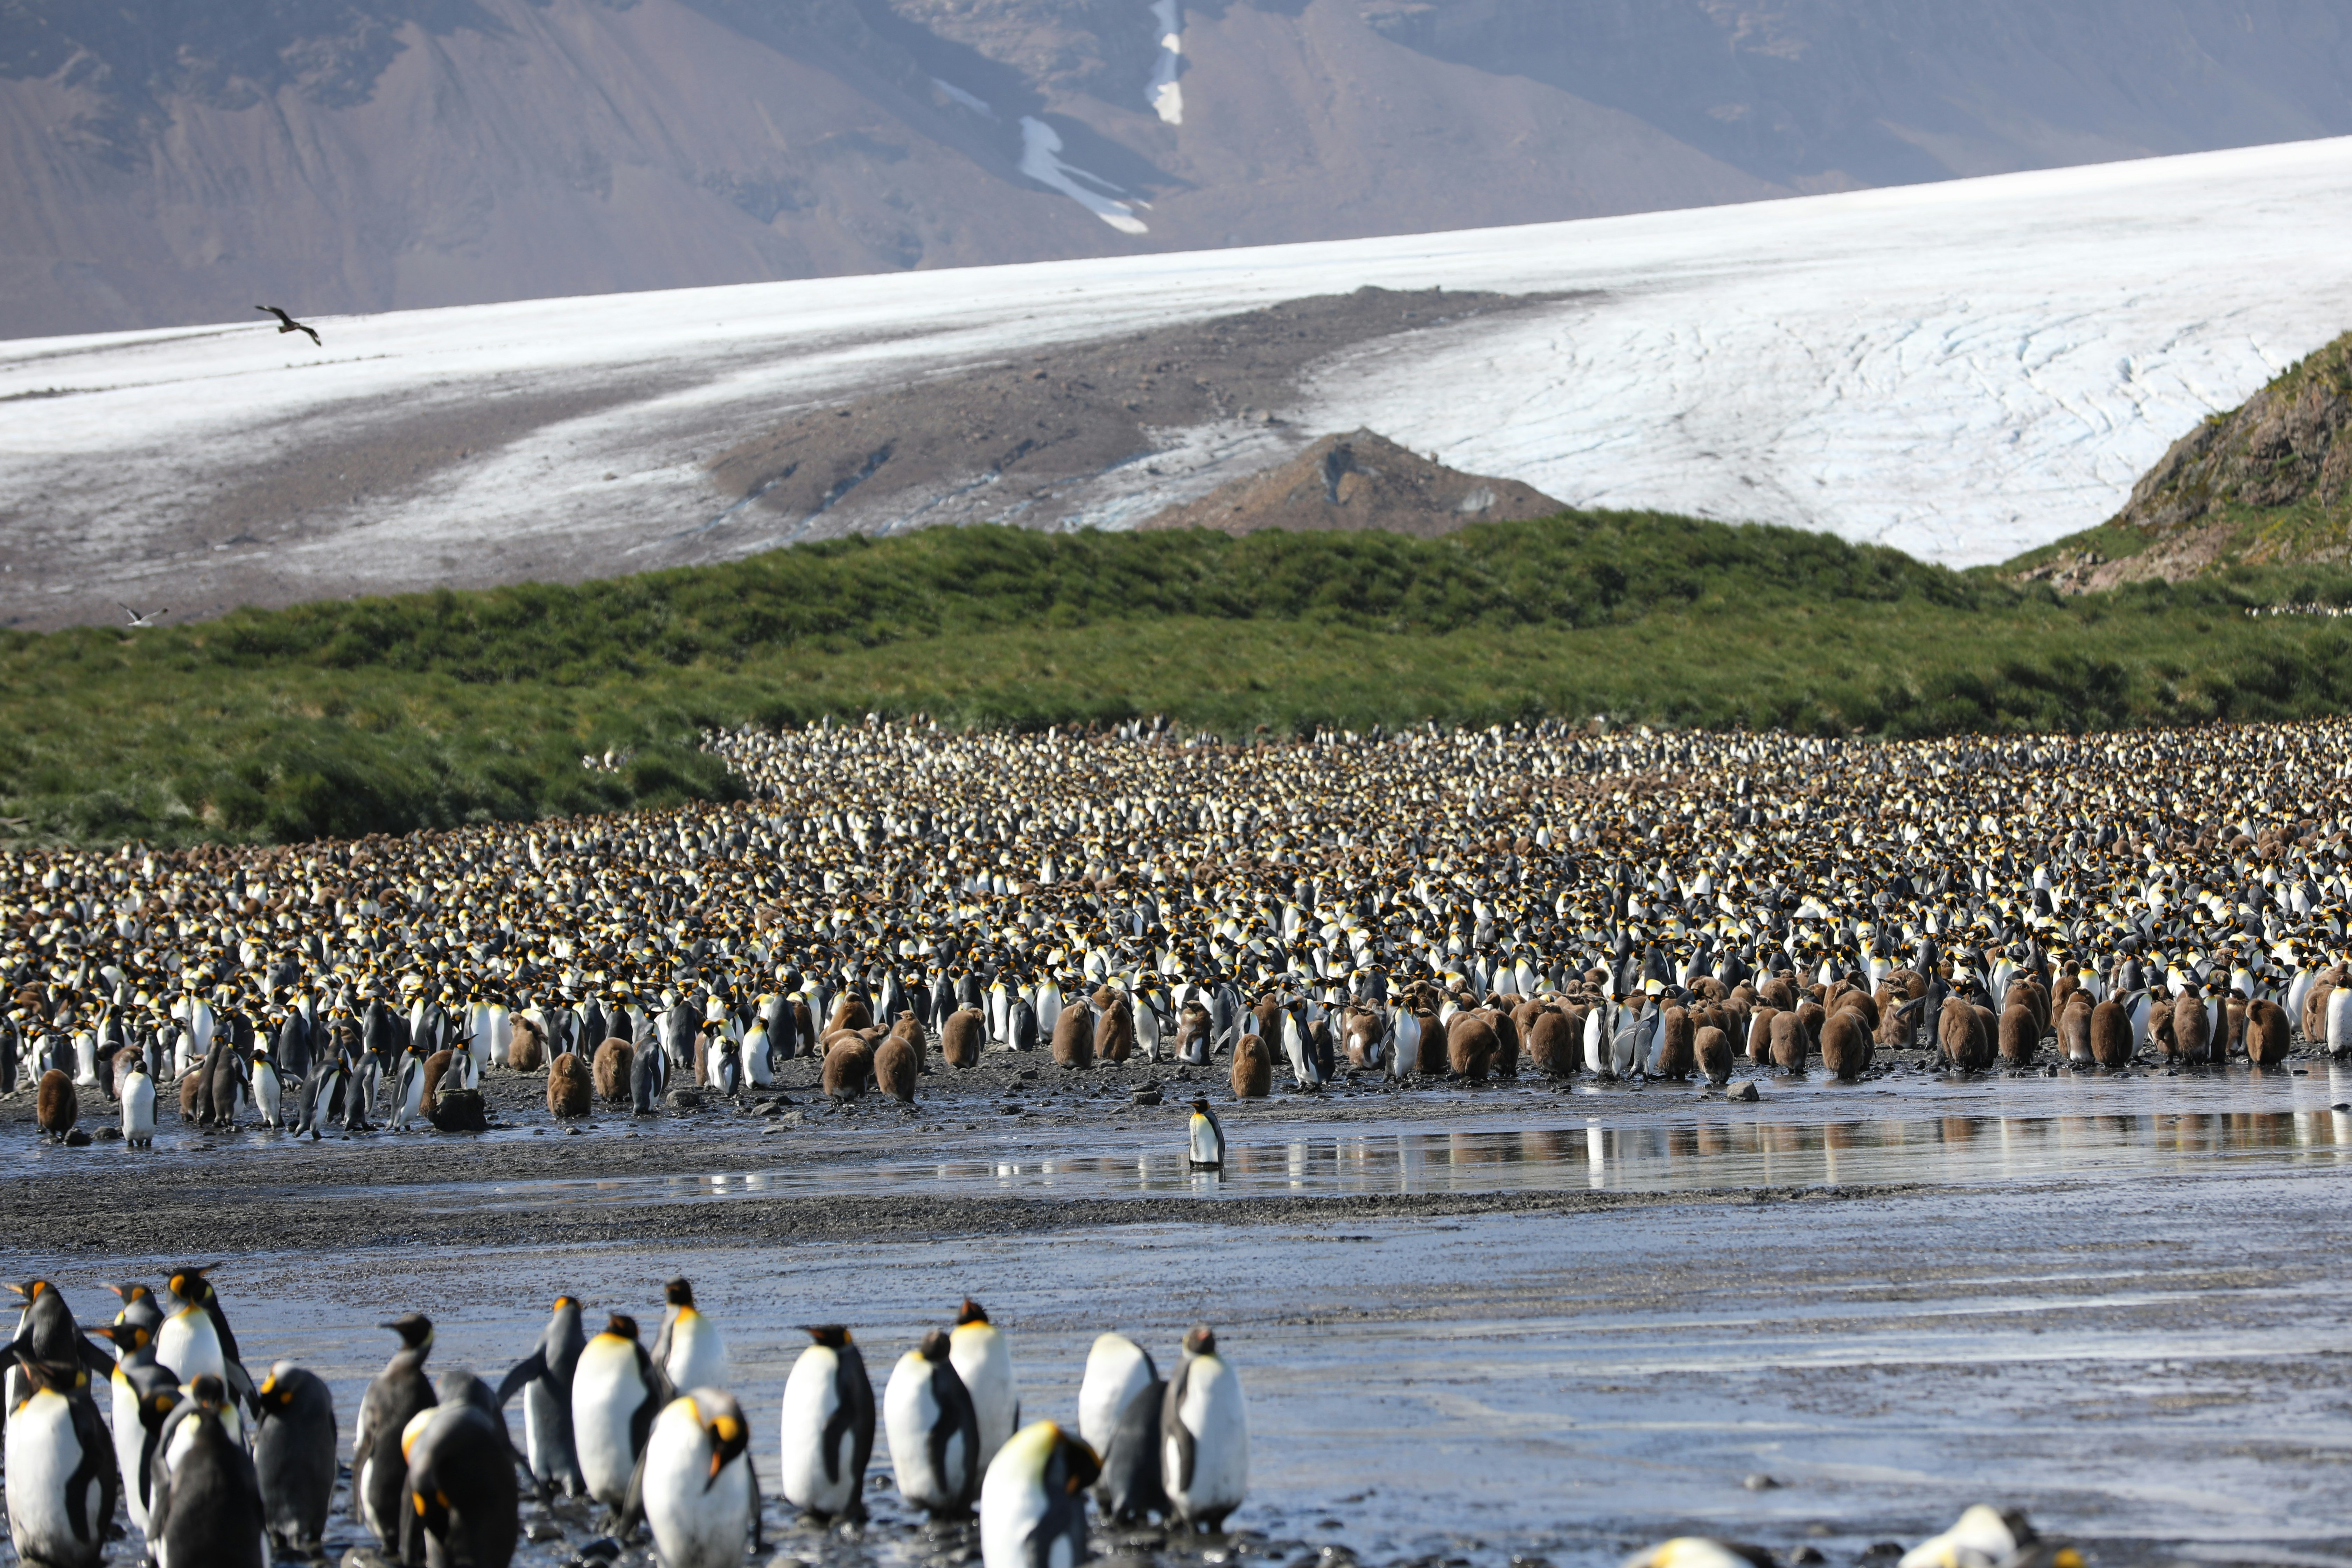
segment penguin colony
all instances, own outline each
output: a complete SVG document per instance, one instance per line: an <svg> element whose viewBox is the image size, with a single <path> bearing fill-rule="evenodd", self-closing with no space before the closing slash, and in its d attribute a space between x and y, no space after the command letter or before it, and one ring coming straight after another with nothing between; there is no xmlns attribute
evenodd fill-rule
<svg viewBox="0 0 2352 1568"><path fill-rule="evenodd" d="M666 1317L649 1351L633 1317L615 1312L590 1337L577 1299L560 1297L537 1346L493 1387L463 1367L427 1376L435 1325L413 1311L384 1324L399 1347L364 1391L349 1453L351 1517L387 1560L428 1567L505 1568L520 1537L522 1497L585 1499L624 1542L643 1531L661 1568L737 1568L761 1542L761 1496L749 1417L726 1389L726 1345L682 1278L667 1287ZM817 1526L862 1521L877 1430L886 1437L897 1489L935 1524L975 1527L984 1568L1072 1568L1090 1557L1090 1502L1109 1523L1218 1532L1247 1492L1249 1424L1240 1381L1206 1324L1188 1331L1171 1379L1131 1339L1106 1332L1088 1355L1075 1427L1049 1419L1023 1423L1007 1338L967 1299L951 1331L933 1330L896 1362L878 1406L859 1345L845 1326L814 1325L784 1385L776 1465L783 1499ZM88 1568L102 1562L120 1501L154 1568L265 1568L272 1552L313 1555L321 1548L338 1479L339 1426L331 1392L315 1374L282 1360L254 1384L205 1269L189 1268L169 1279L170 1316L142 1286L111 1286L122 1307L109 1325L79 1324L50 1281L11 1287L24 1301L16 1335L0 1352L6 1372L5 1502L18 1558L41 1568ZM525 1444L515 1448L503 1410L519 1394L525 1400ZM112 1389L102 1417L96 1382Z"/></svg>
<svg viewBox="0 0 2352 1568"><path fill-rule="evenodd" d="M1561 726L1354 734L1244 747L1181 743L1158 721L1100 733L967 733L872 721L708 737L751 787L747 803L268 849L18 849L0 854L0 1093L35 1086L43 1136L86 1142L76 1089L95 1088L117 1108L123 1143L144 1147L168 1109L204 1127L253 1120L302 1131L479 1127L486 1068L545 1074L551 1111L656 1108L675 1085L736 1095L767 1087L782 1060L819 1056L827 1093L913 1098L924 1076L1003 1049L1043 1052L1073 1070L1103 1060L1228 1060L1241 1098L1369 1073L1397 1083L1537 1075L1726 1079L1735 1064L1856 1077L1891 1047L1928 1049L1951 1071L2277 1062L2296 1047L2352 1050L2349 723L1895 743Z"/></svg>

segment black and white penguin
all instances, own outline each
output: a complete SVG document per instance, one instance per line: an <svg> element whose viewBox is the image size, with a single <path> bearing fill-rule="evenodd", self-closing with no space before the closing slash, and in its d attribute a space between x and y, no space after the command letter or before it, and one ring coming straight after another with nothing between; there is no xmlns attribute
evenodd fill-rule
<svg viewBox="0 0 2352 1568"><path fill-rule="evenodd" d="M120 1094L120 1125L126 1148L152 1149L155 1126L156 1087L143 1054L133 1053L131 1062L122 1079Z"/></svg>
<svg viewBox="0 0 2352 1568"><path fill-rule="evenodd" d="M630 1065L632 1106L635 1113L650 1115L658 1112L671 1067L667 1053L659 1048L639 1048L634 1054Z"/></svg>
<svg viewBox="0 0 2352 1568"><path fill-rule="evenodd" d="M1087 1558L1087 1490L1098 1479L1099 1464L1091 1448L1051 1421L1042 1421L1018 1431L1004 1444L986 1472L981 1493L980 1520L983 1568L1075 1568Z"/></svg>
<svg viewBox="0 0 2352 1568"><path fill-rule="evenodd" d="M149 1332L149 1351L152 1355L154 1343L161 1332L164 1316L151 1289L142 1284L132 1283L125 1285L107 1284L102 1287L118 1297L121 1304L112 1321L117 1324L129 1324L145 1328ZM118 1361L121 1353L118 1348Z"/></svg>
<svg viewBox="0 0 2352 1568"><path fill-rule="evenodd" d="M400 1335L401 1346L368 1386L362 1402L352 1448L351 1496L354 1520L368 1528L386 1552L399 1552L406 1464L401 1443L409 1422L438 1402L423 1369L435 1338L433 1324L424 1314L411 1312L381 1326Z"/></svg>
<svg viewBox="0 0 2352 1568"><path fill-rule="evenodd" d="M253 1387L216 1293L206 1278L208 1268L182 1268L167 1279L167 1289L179 1306L167 1316L158 1333L155 1352L157 1362L175 1374L183 1386L193 1384L196 1377L207 1374L221 1377L235 1397L249 1401Z"/></svg>
<svg viewBox="0 0 2352 1568"><path fill-rule="evenodd" d="M1101 1471L1096 1492L1107 1517L1116 1523L1138 1524L1153 1516L1167 1517L1171 1509L1164 1487L1161 1426L1167 1384L1155 1376L1126 1401L1100 1453Z"/></svg>
<svg viewBox="0 0 2352 1568"><path fill-rule="evenodd" d="M169 1463L157 1465L151 1495L149 1542L156 1568L267 1568L266 1515L254 1465L232 1427L233 1410L225 1381L208 1374L190 1383L190 1405L167 1438Z"/></svg>
<svg viewBox="0 0 2352 1568"><path fill-rule="evenodd" d="M541 1485L576 1498L588 1494L574 1446L572 1408L574 1371L586 1342L578 1300L567 1295L556 1299L550 1321L532 1354L507 1373L496 1394L501 1406L520 1389L524 1398L525 1451L532 1472Z"/></svg>
<svg viewBox="0 0 2352 1568"><path fill-rule="evenodd" d="M268 1053L263 1050L255 1056L251 1068L253 1100L265 1126L274 1129L285 1127L289 1099L278 1068Z"/></svg>
<svg viewBox="0 0 2352 1568"><path fill-rule="evenodd" d="M120 1321L84 1331L114 1344L118 1360L110 1373L110 1425L122 1497L133 1522L144 1535L147 1529L149 1441L154 1422L143 1412L148 1400L162 1395L164 1413L178 1404L181 1394L175 1381L153 1359L153 1332L147 1325Z"/></svg>
<svg viewBox="0 0 2352 1568"><path fill-rule="evenodd" d="M23 1300L19 1319L9 1347L23 1363L40 1361L61 1365L78 1365L93 1373L103 1374L111 1372L111 1357L87 1340L58 1289L48 1280L36 1279L20 1284L9 1283L5 1288ZM6 1410L10 1413L32 1393L34 1386L29 1372L12 1363L5 1379Z"/></svg>
<svg viewBox="0 0 2352 1568"><path fill-rule="evenodd" d="M402 1561L430 1568L507 1568L520 1534L519 1499L511 1444L500 1417L485 1407L490 1396L468 1373L462 1386L451 1387L451 1377L444 1376L442 1392L454 1395L412 1418L403 1435Z"/></svg>
<svg viewBox="0 0 2352 1568"><path fill-rule="evenodd" d="M961 1307L950 1339L951 1359L971 1396L980 1426L980 1467L983 1477L997 1450L1019 1426L1020 1413L1008 1343L979 1304L967 1298Z"/></svg>
<svg viewBox="0 0 2352 1568"><path fill-rule="evenodd" d="M898 1493L907 1502L935 1517L960 1518L968 1515L978 1495L980 1479L978 1422L970 1395L951 1362L949 1335L936 1329L928 1332L919 1348L906 1352L894 1368L885 1394L883 1413Z"/></svg>
<svg viewBox="0 0 2352 1568"><path fill-rule="evenodd" d="M21 1342L12 1342L7 1352L25 1376L28 1393L10 1410L5 1439L5 1499L10 1533L19 1562L42 1568L89 1568L100 1562L118 1490L116 1460L109 1436L89 1392L89 1373L77 1357L50 1362L24 1355Z"/></svg>
<svg viewBox="0 0 2352 1568"><path fill-rule="evenodd" d="M670 1280L665 1288L666 1315L652 1352L653 1360L661 1367L673 1390L723 1387L727 1364L725 1347L718 1328L697 1309L690 1283L682 1277Z"/></svg>
<svg viewBox="0 0 2352 1568"><path fill-rule="evenodd" d="M809 1326L812 1344L802 1351L790 1373L782 1401L780 1472L784 1499L823 1523L837 1518L864 1519L864 1478L873 1447L876 1415L871 1386L859 1350L842 1325Z"/></svg>
<svg viewBox="0 0 2352 1568"><path fill-rule="evenodd" d="M1163 1483L1173 1517L1197 1531L1216 1531L1245 1496L1248 1467L1247 1415L1239 1378L1217 1353L1214 1333L1202 1323L1186 1333L1183 1362L1168 1385L1161 1414Z"/></svg>
<svg viewBox="0 0 2352 1568"><path fill-rule="evenodd" d="M1192 1100L1192 1112L1189 1125L1188 1164L1194 1168L1221 1169L1224 1160L1224 1142L1221 1126L1205 1098Z"/></svg>
<svg viewBox="0 0 2352 1568"><path fill-rule="evenodd" d="M574 1363L572 1385L572 1423L574 1449L588 1495L605 1505L616 1518L626 1505L630 1479L656 1418L674 1395L664 1375L640 1342L635 1319L614 1313L604 1330L586 1342Z"/></svg>
<svg viewBox="0 0 2352 1568"><path fill-rule="evenodd" d="M253 1455L268 1529L278 1546L299 1553L315 1554L322 1540L337 1480L339 1433L331 1394L324 1380L289 1360L275 1363L257 1392L257 1418Z"/></svg>
<svg viewBox="0 0 2352 1568"><path fill-rule="evenodd" d="M760 1497L749 1450L750 1427L734 1397L711 1387L698 1387L671 1401L656 1419L646 1446L629 1512L642 1515L653 1535L659 1568L740 1568L748 1552L759 1546Z"/></svg>
<svg viewBox="0 0 2352 1568"><path fill-rule="evenodd" d="M1119 1417L1135 1395L1160 1379L1150 1354L1126 1335L1106 1331L1094 1341L1084 1371L1080 1391L1078 1429L1082 1439L1099 1455L1106 1453Z"/></svg>

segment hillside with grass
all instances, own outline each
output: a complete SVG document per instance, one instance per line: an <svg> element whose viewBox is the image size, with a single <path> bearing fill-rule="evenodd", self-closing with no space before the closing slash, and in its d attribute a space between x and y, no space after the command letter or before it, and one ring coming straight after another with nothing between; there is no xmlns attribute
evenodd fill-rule
<svg viewBox="0 0 2352 1568"><path fill-rule="evenodd" d="M2250 605L2352 599L2352 574L2330 568L2233 572L2186 584L2149 582L2074 597L1805 532L1642 513L1570 513L1538 522L1480 524L1435 540L1380 533L1045 533L981 527L803 545L733 563L598 582L320 603L179 627L0 634L0 834L98 840L303 839L724 797L740 785L697 742L709 727L919 711L952 726L1107 721L1150 712L1227 739L1422 721L1479 724L1537 715L1908 736L1979 730L2071 729L2316 715L2352 707L2352 629L2327 618L2247 616ZM583 768L611 750L617 768Z"/></svg>
<svg viewBox="0 0 2352 1568"><path fill-rule="evenodd" d="M2237 409L2210 416L2175 444L2136 485L2125 508L2108 522L2011 561L2002 572L2018 582L2044 581L2076 593L2143 579L2184 580L2238 566L2352 562L2352 441L2344 438L2352 413L2352 333L2347 333L2283 373Z"/></svg>

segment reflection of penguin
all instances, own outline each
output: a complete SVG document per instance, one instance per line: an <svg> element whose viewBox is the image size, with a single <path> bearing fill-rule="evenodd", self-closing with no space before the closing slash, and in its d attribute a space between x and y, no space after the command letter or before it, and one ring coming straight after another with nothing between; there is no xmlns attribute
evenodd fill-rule
<svg viewBox="0 0 2352 1568"><path fill-rule="evenodd" d="M1189 1126L1189 1164L1193 1167L1221 1168L1223 1163L1224 1144L1221 1126L1205 1099L1195 1099L1192 1103L1192 1112Z"/></svg>
<svg viewBox="0 0 2352 1568"><path fill-rule="evenodd" d="M1097 1479L1099 1465L1090 1448L1051 1421L1041 1421L1020 1431L1005 1443L985 1474L980 1506L983 1568L1075 1568L1087 1557L1087 1489Z"/></svg>
<svg viewBox="0 0 2352 1568"><path fill-rule="evenodd" d="M919 1348L907 1352L894 1368L884 1399L884 1420L890 1445L898 1490L908 1502L937 1517L962 1517L978 1495L980 1479L978 1424L970 1395L951 1362L949 1335L935 1329L927 1333Z"/></svg>
<svg viewBox="0 0 2352 1568"><path fill-rule="evenodd" d="M735 1398L713 1388L698 1387L672 1401L657 1417L647 1444L630 1512L642 1512L652 1532L660 1568L740 1568L749 1549L758 1546L759 1493L748 1447L749 1426Z"/></svg>
<svg viewBox="0 0 2352 1568"><path fill-rule="evenodd" d="M950 1339L951 1359L971 1398L980 1428L980 1466L983 1476L996 1451L1020 1424L1020 1405L1015 1391L1008 1343L990 1321L984 1309L968 1298L961 1305Z"/></svg>
<svg viewBox="0 0 2352 1568"><path fill-rule="evenodd" d="M574 1448L588 1494L618 1514L625 1506L630 1479L656 1415L672 1396L667 1380L639 1341L635 1321L616 1313L580 1352L572 1374L572 1422Z"/></svg>
<svg viewBox="0 0 2352 1568"><path fill-rule="evenodd" d="M275 1542L298 1552L315 1553L322 1539L337 1479L338 1429L331 1394L321 1378L289 1360L275 1364L256 1394L259 1412L253 1455L268 1527Z"/></svg>
<svg viewBox="0 0 2352 1568"><path fill-rule="evenodd" d="M574 1447L572 1409L574 1370L586 1342L578 1301L567 1295L555 1300L551 1317L532 1355L508 1373L496 1395L501 1406L520 1388L524 1400L526 1453L533 1474L543 1486L558 1489L572 1498L587 1494Z"/></svg>
<svg viewBox="0 0 2352 1568"><path fill-rule="evenodd" d="M1248 1462L1247 1417L1238 1378L1217 1353L1213 1332L1203 1323L1188 1331L1184 1342L1184 1360L1167 1388L1161 1417L1163 1484L1174 1516L1197 1530L1215 1531L1245 1495Z"/></svg>
<svg viewBox="0 0 2352 1568"><path fill-rule="evenodd" d="M5 1445L5 1498L10 1531L19 1562L48 1568L87 1568L101 1561L106 1530L116 1502L116 1466L107 1432L89 1392L89 1373L77 1361L55 1362L19 1357L30 1392L8 1415Z"/></svg>
<svg viewBox="0 0 2352 1568"><path fill-rule="evenodd" d="M401 1529L403 1562L413 1563L422 1559L426 1568L503 1568L510 1562L519 1534L518 1495L510 1442L500 1419L462 1394L418 1415L404 1432ZM478 1382L466 1373L466 1382L478 1389Z"/></svg>
<svg viewBox="0 0 2352 1568"><path fill-rule="evenodd" d="M382 1326L400 1335L402 1346L370 1384L362 1398L352 1448L351 1495L353 1517L371 1531L387 1552L400 1548L401 1511L407 1470L401 1440L411 1419L437 1404L435 1394L422 1369L435 1339L431 1320L413 1311Z"/></svg>
<svg viewBox="0 0 2352 1568"><path fill-rule="evenodd" d="M652 1351L652 1358L662 1369L672 1388L678 1390L723 1387L726 1372L726 1353L721 1337L715 1325L697 1310L690 1284L684 1277L669 1280L665 1291L667 1312Z"/></svg>
<svg viewBox="0 0 2352 1568"><path fill-rule="evenodd" d="M875 1414L872 1392L860 1352L845 1327L831 1325L807 1328L813 1342L796 1359L782 1396L780 1459L782 1488L786 1500L824 1523L835 1518L864 1519L864 1477L873 1447Z"/></svg>
<svg viewBox="0 0 2352 1568"><path fill-rule="evenodd" d="M150 1542L158 1568L170 1568L173 1563L215 1568L266 1568L268 1560L264 1510L254 1464L224 1418L229 1394L223 1380L207 1374L189 1384L193 1409L181 1416L170 1441L173 1458L152 1483Z"/></svg>

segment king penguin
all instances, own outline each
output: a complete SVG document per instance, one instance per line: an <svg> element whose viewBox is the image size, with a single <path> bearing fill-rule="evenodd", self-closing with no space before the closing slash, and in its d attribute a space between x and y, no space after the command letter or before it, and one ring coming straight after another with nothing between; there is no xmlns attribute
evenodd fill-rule
<svg viewBox="0 0 2352 1568"><path fill-rule="evenodd" d="M967 1298L960 1310L950 1339L950 1357L971 1396L980 1426L980 1467L983 1475L997 1451L1020 1424L1020 1405L1015 1391L1009 1345L979 1304Z"/></svg>
<svg viewBox="0 0 2352 1568"><path fill-rule="evenodd" d="M182 1416L171 1440L173 1461L154 1479L151 1506L150 1546L157 1568L266 1568L268 1562L264 1508L253 1462L228 1425L229 1397L226 1382L209 1373L190 1383L191 1410Z"/></svg>
<svg viewBox="0 0 2352 1568"><path fill-rule="evenodd" d="M338 1428L331 1394L324 1380L293 1362L276 1362L257 1392L257 1420L253 1456L268 1531L277 1545L297 1553L315 1554L323 1538L337 1479Z"/></svg>
<svg viewBox="0 0 2352 1568"><path fill-rule="evenodd" d="M541 1485L575 1498L588 1494L576 1453L572 1427L572 1392L575 1369L586 1342L579 1301L567 1295L555 1300L551 1319L533 1354L507 1373L496 1394L501 1407L520 1388L524 1399L526 1456L534 1476Z"/></svg>
<svg viewBox="0 0 2352 1568"><path fill-rule="evenodd" d="M1224 1142L1221 1126L1205 1098L1192 1100L1192 1114L1190 1120L1188 1163L1192 1168L1221 1169L1224 1160Z"/></svg>
<svg viewBox="0 0 2352 1568"><path fill-rule="evenodd" d="M154 1079L146 1068L143 1056L136 1056L123 1079L120 1100L121 1130L126 1148L152 1149L154 1135L156 1094Z"/></svg>
<svg viewBox="0 0 2352 1568"><path fill-rule="evenodd" d="M682 1277L670 1280L665 1288L666 1316L651 1353L675 1390L724 1387L727 1353L719 1330L697 1309L690 1283Z"/></svg>
<svg viewBox="0 0 2352 1568"><path fill-rule="evenodd" d="M936 1329L927 1333L919 1348L906 1352L894 1368L884 1397L884 1415L898 1493L908 1502L936 1518L966 1517L978 1493L980 1478L978 1422L970 1395L951 1362L949 1335Z"/></svg>
<svg viewBox="0 0 2352 1568"><path fill-rule="evenodd" d="M987 1470L981 1495L980 1510L983 1568L1075 1568L1087 1558L1087 1489L1096 1482L1099 1468L1096 1455L1082 1442L1051 1421L1041 1421L1019 1431L1003 1445Z"/></svg>
<svg viewBox="0 0 2352 1568"><path fill-rule="evenodd" d="M1108 1331L1096 1338L1086 1363L1079 1396L1079 1435L1099 1455L1107 1452L1119 1417L1134 1396L1160 1379L1150 1355L1128 1336Z"/></svg>
<svg viewBox="0 0 2352 1568"><path fill-rule="evenodd" d="M23 1357L15 1344L9 1347L31 1390L9 1414L5 1439L5 1498L10 1532L19 1562L42 1568L92 1568L100 1562L117 1494L116 1462L105 1427L89 1393L89 1374L78 1359L55 1362Z"/></svg>
<svg viewBox="0 0 2352 1568"><path fill-rule="evenodd" d="M844 1326L829 1325L807 1328L813 1342L794 1361L782 1400L780 1470L784 1499L821 1522L866 1517L861 1495L874 1440L875 1411L870 1383L859 1351Z"/></svg>
<svg viewBox="0 0 2352 1568"><path fill-rule="evenodd" d="M432 1321L422 1314L411 1312L382 1326L400 1335L401 1346L368 1386L362 1400L352 1450L351 1490L353 1518L367 1528L388 1553L400 1552L402 1511L407 1468L401 1440L410 1421L438 1402L423 1369L435 1338Z"/></svg>
<svg viewBox="0 0 2352 1568"><path fill-rule="evenodd" d="M1213 1331L1202 1323L1186 1333L1183 1361L1167 1389L1161 1417L1163 1484L1174 1516L1196 1531L1215 1532L1245 1496L1248 1465L1247 1420L1239 1378L1218 1354Z"/></svg>
<svg viewBox="0 0 2352 1568"><path fill-rule="evenodd" d="M441 1392L451 1395L413 1419L403 1434L402 1562L431 1568L507 1568L519 1535L518 1493L511 1445L501 1418L487 1408L487 1390L478 1401L470 1394L481 1385L468 1374L446 1374ZM463 1375L464 1384L452 1389L451 1379Z"/></svg>
<svg viewBox="0 0 2352 1568"><path fill-rule="evenodd" d="M118 1359L110 1374L110 1415L117 1472L123 1500L132 1521L143 1535L148 1531L149 1476L153 1424L146 1413L147 1401L160 1397L164 1403L159 1415L177 1405L181 1394L172 1375L153 1361L153 1331L143 1324L119 1321L111 1324L85 1331L115 1344Z"/></svg>
<svg viewBox="0 0 2352 1568"><path fill-rule="evenodd" d="M184 1268L175 1270L167 1280L167 1289L181 1305L166 1318L157 1335L156 1362L173 1373L184 1386L206 1374L221 1377L236 1397L248 1400L253 1389L215 1289L205 1277L209 1268Z"/></svg>
<svg viewBox="0 0 2352 1568"><path fill-rule="evenodd" d="M740 1568L749 1551L759 1546L760 1496L749 1449L750 1427L736 1399L711 1387L697 1387L671 1401L656 1419L645 1453L629 1513L641 1513L652 1532L659 1568Z"/></svg>
<svg viewBox="0 0 2352 1568"><path fill-rule="evenodd" d="M635 1319L614 1313L604 1329L581 1350L572 1375L572 1426L574 1448L589 1496L603 1503L617 1517L625 1509L630 1480L656 1416L673 1396L666 1377L640 1342Z"/></svg>

